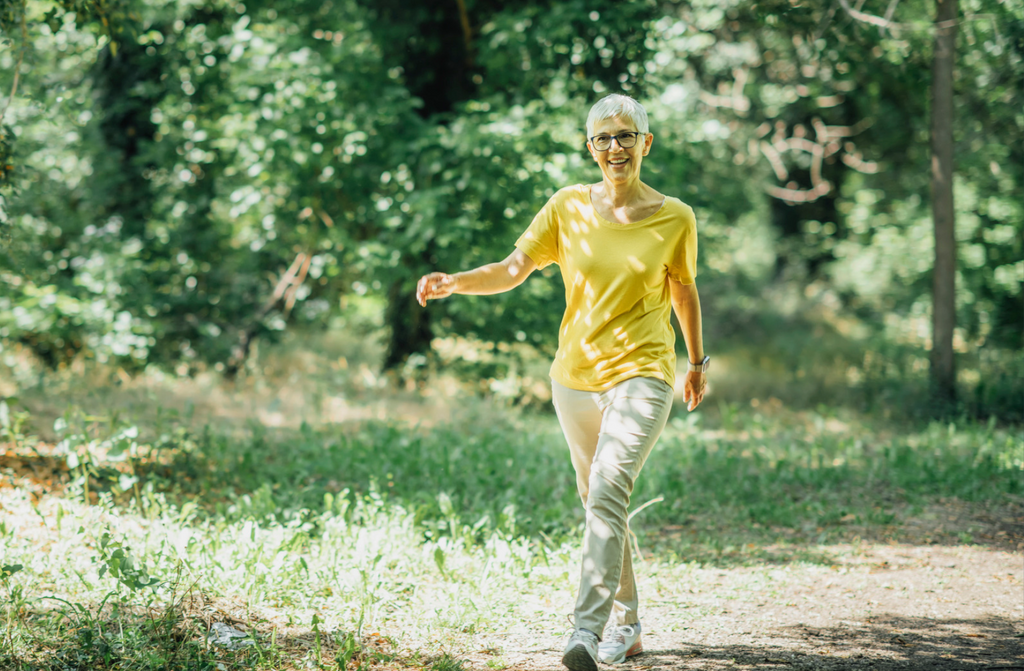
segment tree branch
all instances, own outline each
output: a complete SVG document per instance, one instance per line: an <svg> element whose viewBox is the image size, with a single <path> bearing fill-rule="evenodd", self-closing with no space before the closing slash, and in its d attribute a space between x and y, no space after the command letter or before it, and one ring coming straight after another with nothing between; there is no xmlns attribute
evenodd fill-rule
<svg viewBox="0 0 1024 671"><path fill-rule="evenodd" d="M851 7L848 0L839 0L839 3L850 17L856 20L878 26L884 30L899 24L895 24L889 19L865 13ZM889 8L894 11L896 2L894 2ZM886 14L891 17L891 11Z"/></svg>
<svg viewBox="0 0 1024 671"><path fill-rule="evenodd" d="M885 15L884 20L888 22L891 22L892 17L899 2L899 0L891 0ZM884 36L886 28L880 26L879 30L880 36Z"/></svg>
<svg viewBox="0 0 1024 671"><path fill-rule="evenodd" d="M298 285L303 281L311 259L311 255L299 252L289 268L281 277L276 286L272 295L265 303L260 311L248 326L242 329L238 344L234 347L226 368L225 375L230 378L234 377L245 362L251 346L252 336L260 322L286 293L290 291L288 310L294 302L294 292ZM296 277L300 272L301 267L302 278L296 282Z"/></svg>
<svg viewBox="0 0 1024 671"><path fill-rule="evenodd" d="M10 105L15 97L19 83L20 74L20 70L27 46L27 32L25 14L25 7L22 8L21 22L22 44L17 63L14 69L14 77L10 96L0 113L0 127L2 127L3 120Z"/></svg>
<svg viewBox="0 0 1024 671"><path fill-rule="evenodd" d="M471 54L472 42L472 32L467 10L465 0L456 0L459 8L460 20L463 32L466 55L466 61L468 65L472 65L472 58Z"/></svg>

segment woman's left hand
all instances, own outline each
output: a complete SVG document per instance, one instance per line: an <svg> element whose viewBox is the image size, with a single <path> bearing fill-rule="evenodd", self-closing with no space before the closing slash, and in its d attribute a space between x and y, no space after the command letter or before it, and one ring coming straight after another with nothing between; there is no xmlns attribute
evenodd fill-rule
<svg viewBox="0 0 1024 671"><path fill-rule="evenodd" d="M694 372L692 371L687 373L684 384L684 402L688 403L688 411L693 411L701 402L704 396L707 380L706 375L701 372Z"/></svg>

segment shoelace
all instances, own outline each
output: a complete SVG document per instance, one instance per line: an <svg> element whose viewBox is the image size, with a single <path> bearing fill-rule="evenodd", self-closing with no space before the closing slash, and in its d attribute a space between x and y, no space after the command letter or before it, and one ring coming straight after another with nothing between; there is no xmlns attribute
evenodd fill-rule
<svg viewBox="0 0 1024 671"><path fill-rule="evenodd" d="M613 630L609 639L612 642L624 645L627 633L632 636L635 631L631 626L622 626L621 627L617 627Z"/></svg>

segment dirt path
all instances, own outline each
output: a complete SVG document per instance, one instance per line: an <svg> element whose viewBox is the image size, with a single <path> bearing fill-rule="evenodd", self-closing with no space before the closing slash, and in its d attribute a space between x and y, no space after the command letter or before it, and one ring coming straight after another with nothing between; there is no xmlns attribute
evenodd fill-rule
<svg viewBox="0 0 1024 671"><path fill-rule="evenodd" d="M1024 668L1022 563L1020 555L969 548L878 546L860 550L833 548L839 555L849 557L831 571L810 571L777 581L771 596L755 589L726 602L694 595L692 600L710 612L671 632L679 610L654 606L645 645L649 653L634 663L637 668L713 668L724 667L758 669L787 667L799 669L925 669ZM727 574L718 576L723 583L735 578Z"/></svg>
<svg viewBox="0 0 1024 671"><path fill-rule="evenodd" d="M729 569L694 569L681 584L672 584L666 576L641 577L641 589L648 599L643 614L645 653L624 663L623 671L657 669L819 669L1024 670L1024 559L1019 552L970 546L874 545L827 547L837 561L833 566L800 566ZM523 649L540 641L506 640L497 642L510 669L560 669L560 648ZM473 667L486 668L487 654L470 658Z"/></svg>

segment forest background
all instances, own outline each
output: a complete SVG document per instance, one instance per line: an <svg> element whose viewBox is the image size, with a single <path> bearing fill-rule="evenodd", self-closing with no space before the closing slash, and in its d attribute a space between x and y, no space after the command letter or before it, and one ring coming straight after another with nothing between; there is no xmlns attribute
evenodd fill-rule
<svg viewBox="0 0 1024 671"><path fill-rule="evenodd" d="M720 664L751 669L958 669L1020 666L1024 440L1024 3L1019 0L689 0L420 0L0 0L0 669L344 669L366 671L557 668L577 580L583 512L550 402L547 373L564 304L560 275L549 267L509 294L415 304L414 283L425 271L463 269L503 258L545 200L563 185L598 180L583 137L587 109L607 92L627 92L647 106L656 143L643 169L647 183L692 205L697 215L705 348L713 358L706 401L692 414L678 404L633 495L631 530L645 597L643 667L680 671ZM953 212L932 207L934 94L941 82L939 36L952 29ZM935 279L955 279L950 337L932 337ZM955 384L936 390L930 359L947 344L955 354ZM954 258L937 253L933 211L955 215ZM955 259L955 271L934 273L937 258Z"/></svg>
<svg viewBox="0 0 1024 671"><path fill-rule="evenodd" d="M695 207L700 227L700 277L709 352L747 352L738 367L795 388L816 399L831 388L859 407L904 406L926 413L934 239L931 220L929 123L935 8L918 0L874 6L771 0L764 2L539 2L315 0L295 3L286 10L267 2L58 2L5 0L1 14L0 89L4 90L0 264L0 338L11 371L13 351L58 369L77 359L111 362L131 375L152 366L186 375L207 369L237 375L255 341L273 342L288 331L329 330L382 339L382 365L401 379L420 379L440 363L472 379L516 381L553 351L563 303L560 277L550 271L511 295L446 301L420 310L413 298L414 281L426 271L463 269L503 257L546 199L560 186L597 179L585 147L583 123L590 104L610 91L630 94L647 105L657 143L644 179ZM1021 189L1024 166L1024 5L1014 0L964 0L960 5L955 60L956 350L960 413L1021 418L1024 322Z"/></svg>

